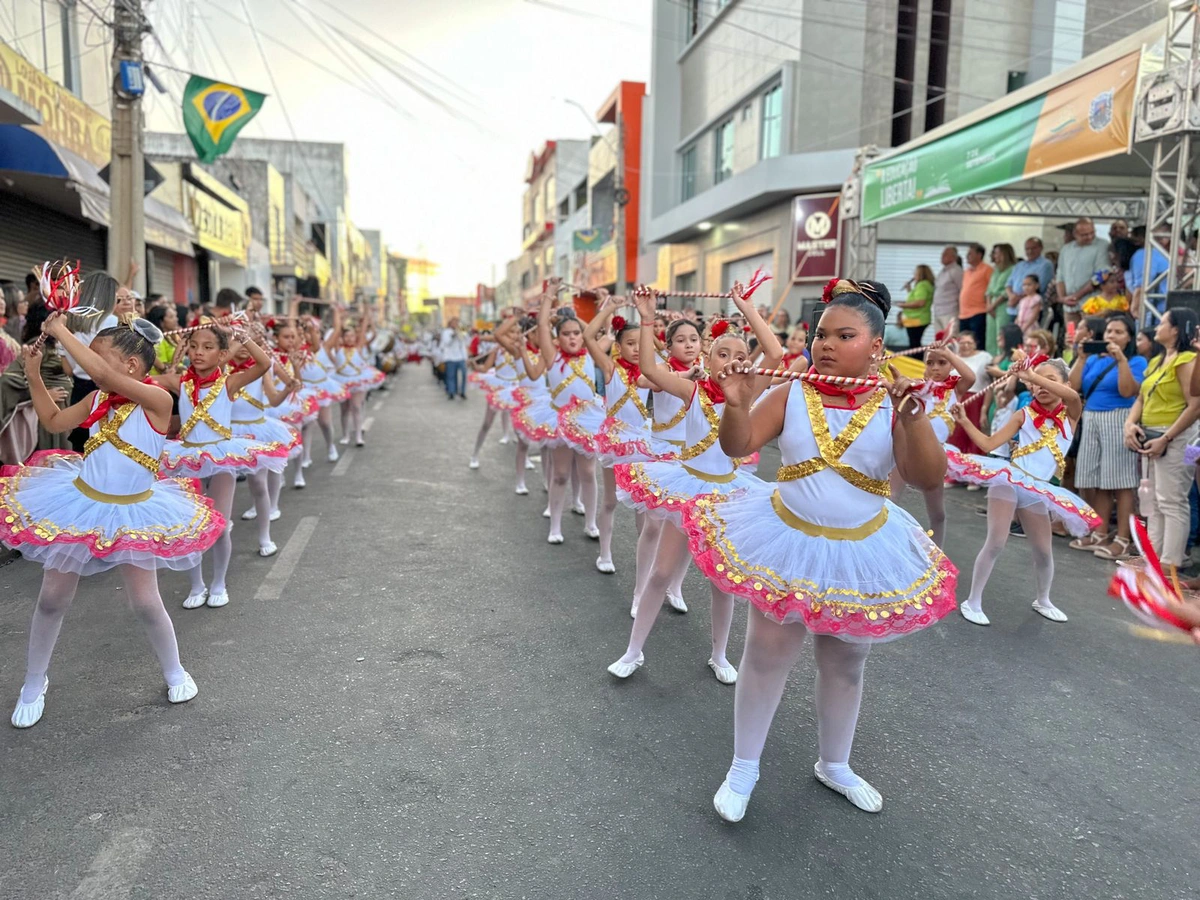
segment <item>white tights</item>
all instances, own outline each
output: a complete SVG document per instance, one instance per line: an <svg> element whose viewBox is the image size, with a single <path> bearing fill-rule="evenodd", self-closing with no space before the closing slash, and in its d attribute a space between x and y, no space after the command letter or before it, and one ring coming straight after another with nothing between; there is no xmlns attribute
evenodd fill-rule
<svg viewBox="0 0 1200 900"><path fill-rule="evenodd" d="M233 497L236 484L234 474L222 472L211 476L208 481L206 494L213 500L214 507L226 518L228 524L212 548L213 574L210 589L212 593L223 593L226 589L226 578L232 553L231 544L231 533L233 526L231 515ZM201 563L190 570L191 586L191 594L197 594L205 589Z"/></svg>
<svg viewBox="0 0 1200 900"><path fill-rule="evenodd" d="M349 398L341 403L341 428L343 437L358 442L363 442L363 408L366 396L366 391L355 391L350 393ZM332 433L331 429L329 436L331 439Z"/></svg>
<svg viewBox="0 0 1200 900"><path fill-rule="evenodd" d="M31 623L27 659L27 671L21 694L22 703L33 703L41 693L52 655L63 621L76 593L79 575L48 569L44 573L43 581ZM125 564L120 569L125 586L128 603L140 620L169 686L181 685L186 674L180 662L175 632L158 590L156 572Z"/></svg>
<svg viewBox="0 0 1200 900"><path fill-rule="evenodd" d="M268 485L270 505L271 512L278 511L280 497L285 478L285 473L268 472Z"/></svg>
<svg viewBox="0 0 1200 900"><path fill-rule="evenodd" d="M641 653L663 604L668 590L681 568L685 571L690 559L686 535L672 524L665 522L657 543L657 550L638 604L627 649L619 661L628 663L636 661ZM717 666L729 666L726 653L733 612L733 600L731 595L722 592L712 585L712 659ZM643 537L654 519L648 519L643 530Z"/></svg>
<svg viewBox="0 0 1200 900"><path fill-rule="evenodd" d="M647 580L654 568L658 552L658 544L666 522L660 518L639 514L639 534L636 552L636 569L634 599L634 605L638 604L645 590ZM682 597L682 584L691 561L689 556L684 555L672 576L667 589L667 594L674 597Z"/></svg>
<svg viewBox="0 0 1200 900"><path fill-rule="evenodd" d="M529 450L529 445L518 434L517 439L516 460L516 479L515 486L523 489L526 485L526 466ZM509 421L506 416L505 421Z"/></svg>
<svg viewBox="0 0 1200 900"><path fill-rule="evenodd" d="M923 492L932 540L940 547L944 546L946 519L944 500L944 486L940 485L934 489ZM898 470L893 470L890 476L891 492L893 501L898 502L907 485L899 475Z"/></svg>
<svg viewBox="0 0 1200 900"><path fill-rule="evenodd" d="M974 564L970 593L966 603L972 610L981 611L982 595L997 560L1006 545L1015 510L1032 552L1037 592L1036 603L1044 608L1055 608L1049 597L1054 571L1051 522L1048 513L1044 509L1032 508L1017 509L1015 497L997 496L994 490L989 493L987 525L987 536Z"/></svg>
<svg viewBox="0 0 1200 900"><path fill-rule="evenodd" d="M496 409L490 405L486 405L484 415L483 421L479 430L472 455L472 458L477 457L492 426L496 416Z"/></svg>
<svg viewBox="0 0 1200 900"><path fill-rule="evenodd" d="M585 511L585 523L588 528L596 527L596 498L595 459L578 453L570 447L555 447L550 452L552 456L552 479L550 483L550 509L551 513L550 536L558 536L562 535L562 519L567 499L567 486L571 479L573 466L578 473L583 504Z"/></svg>
<svg viewBox="0 0 1200 900"><path fill-rule="evenodd" d="M282 476L260 467L247 478L247 485L253 500L256 513L256 522L260 547L271 543L270 528L270 518L273 508L270 481L270 476L275 475L282 483ZM274 496L278 497L278 491Z"/></svg>
<svg viewBox="0 0 1200 900"><path fill-rule="evenodd" d="M317 419L315 424L320 428L328 450L334 446L331 409L328 405L320 408ZM311 462L311 449L313 438L313 423L309 422L302 428L303 452L303 462Z"/></svg>
<svg viewBox="0 0 1200 900"><path fill-rule="evenodd" d="M616 482L612 467L603 467L603 480L604 490L597 516L597 523L600 533L600 561L612 562L612 547L613 527L617 505Z"/></svg>

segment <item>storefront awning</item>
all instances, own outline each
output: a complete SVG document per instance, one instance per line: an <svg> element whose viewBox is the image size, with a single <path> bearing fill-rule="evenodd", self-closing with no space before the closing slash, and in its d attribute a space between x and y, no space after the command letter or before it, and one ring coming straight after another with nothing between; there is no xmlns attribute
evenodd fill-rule
<svg viewBox="0 0 1200 900"><path fill-rule="evenodd" d="M1159 23L1116 43L1065 70L1012 93L896 149L866 165L863 174L862 221L868 224L1014 183L1128 153L1132 139L1135 96L1144 47L1163 37L1164 27Z"/></svg>
<svg viewBox="0 0 1200 900"><path fill-rule="evenodd" d="M6 88L0 86L0 124L31 125L41 125L42 117L39 111Z"/></svg>
<svg viewBox="0 0 1200 900"><path fill-rule="evenodd" d="M107 228L109 224L110 187L100 176L93 164L66 148L56 145L30 130L17 125L0 125L0 188L62 213L87 220ZM190 224L180 212L156 199L147 197L144 202L146 243L193 257L194 234Z"/></svg>

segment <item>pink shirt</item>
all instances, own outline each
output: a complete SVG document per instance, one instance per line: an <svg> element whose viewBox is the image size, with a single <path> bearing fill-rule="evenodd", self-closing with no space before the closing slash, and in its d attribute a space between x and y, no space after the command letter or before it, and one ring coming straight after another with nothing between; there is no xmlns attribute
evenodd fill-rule
<svg viewBox="0 0 1200 900"><path fill-rule="evenodd" d="M1042 298L1040 294L1023 296L1019 304L1016 324L1021 328L1023 332L1027 331L1036 324L1042 305Z"/></svg>

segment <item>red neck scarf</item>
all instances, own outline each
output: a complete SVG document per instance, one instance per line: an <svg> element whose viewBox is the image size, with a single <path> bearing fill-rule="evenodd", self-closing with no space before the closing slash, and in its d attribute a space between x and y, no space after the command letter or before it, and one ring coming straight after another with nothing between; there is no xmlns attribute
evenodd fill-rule
<svg viewBox="0 0 1200 900"><path fill-rule="evenodd" d="M641 375L640 366L637 364L628 362L621 357L617 357L616 362L626 373L631 384L636 386L636 382Z"/></svg>
<svg viewBox="0 0 1200 900"><path fill-rule="evenodd" d="M1029 407L1033 414L1033 424L1039 431L1047 421L1052 423L1065 439L1065 428L1063 418L1066 405L1061 402L1052 410L1047 410L1038 401L1034 400Z"/></svg>
<svg viewBox="0 0 1200 900"><path fill-rule="evenodd" d="M559 350L560 372L565 372L571 360L582 358L588 354L586 348L582 348L573 354L561 349Z"/></svg>
<svg viewBox="0 0 1200 900"><path fill-rule="evenodd" d="M239 363L231 363L229 366L229 371L231 374L236 372L248 370L255 365L255 360L251 357Z"/></svg>
<svg viewBox="0 0 1200 900"><path fill-rule="evenodd" d="M669 368L673 371L680 373L690 372L694 365L690 363L685 363L672 356L669 356L667 361Z"/></svg>
<svg viewBox="0 0 1200 900"><path fill-rule="evenodd" d="M944 399L956 386L960 379L960 375L954 374L942 382L931 382L931 394L938 400Z"/></svg>
<svg viewBox="0 0 1200 900"><path fill-rule="evenodd" d="M539 346L527 340L526 343L526 349L531 353L539 353Z"/></svg>
<svg viewBox="0 0 1200 900"><path fill-rule="evenodd" d="M222 373L219 367L215 368L208 376L201 378L192 366L190 366L180 380L181 390L185 384L190 384L189 392L193 406L198 405L200 389L210 386L218 380Z"/></svg>
<svg viewBox="0 0 1200 900"><path fill-rule="evenodd" d="M860 386L851 386L839 385L818 381L806 382L823 395L831 397L844 397L847 401L847 408L855 409L857 404L856 396L875 390L873 386L866 385ZM814 366L810 366L807 374L819 374Z"/></svg>
<svg viewBox="0 0 1200 900"><path fill-rule="evenodd" d="M95 408L81 424L80 428L89 428L98 421L106 417L109 412L117 410L122 406L133 401L118 394L110 394L104 400L97 404ZM141 382L145 384L156 384L151 378L147 377Z"/></svg>
<svg viewBox="0 0 1200 900"><path fill-rule="evenodd" d="M793 362L805 355L802 353L798 353L796 354L785 354L782 359L782 368L789 368Z"/></svg>
<svg viewBox="0 0 1200 900"><path fill-rule="evenodd" d="M698 388L703 391L709 400L715 405L724 403L726 399L722 387L710 377L705 377L697 382Z"/></svg>

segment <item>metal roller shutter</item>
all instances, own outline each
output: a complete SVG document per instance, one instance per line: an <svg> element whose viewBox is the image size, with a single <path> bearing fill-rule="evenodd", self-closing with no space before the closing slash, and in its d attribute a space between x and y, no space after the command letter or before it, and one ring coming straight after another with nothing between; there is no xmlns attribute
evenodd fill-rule
<svg viewBox="0 0 1200 900"><path fill-rule="evenodd" d="M148 251L148 269L147 292L161 294L169 300L174 300L174 267L175 255L172 251L150 247Z"/></svg>
<svg viewBox="0 0 1200 900"><path fill-rule="evenodd" d="M0 279L23 283L26 274L38 263L58 259L80 260L83 274L106 267L106 231L10 195L0 194Z"/></svg>

